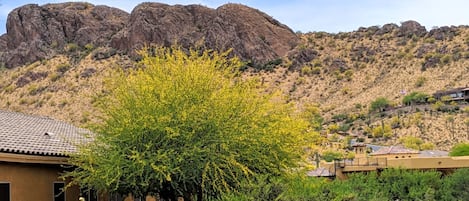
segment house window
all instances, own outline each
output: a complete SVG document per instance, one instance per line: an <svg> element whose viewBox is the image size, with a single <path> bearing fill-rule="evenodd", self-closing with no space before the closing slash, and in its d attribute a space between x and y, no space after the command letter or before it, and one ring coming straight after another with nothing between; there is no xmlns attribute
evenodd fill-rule
<svg viewBox="0 0 469 201"><path fill-rule="evenodd" d="M0 201L10 201L10 184L8 183L0 183Z"/></svg>
<svg viewBox="0 0 469 201"><path fill-rule="evenodd" d="M54 198L53 200L56 201L65 201L65 190L64 192L65 183L63 182L54 182L53 186Z"/></svg>
<svg viewBox="0 0 469 201"><path fill-rule="evenodd" d="M124 200L125 196L124 198L122 195L115 193L116 194L111 194L110 197L111 199L109 200L113 201L117 201Z"/></svg>
<svg viewBox="0 0 469 201"><path fill-rule="evenodd" d="M80 190L81 192L81 197L84 197L86 201L98 201L98 197L96 191L92 189L82 189Z"/></svg>

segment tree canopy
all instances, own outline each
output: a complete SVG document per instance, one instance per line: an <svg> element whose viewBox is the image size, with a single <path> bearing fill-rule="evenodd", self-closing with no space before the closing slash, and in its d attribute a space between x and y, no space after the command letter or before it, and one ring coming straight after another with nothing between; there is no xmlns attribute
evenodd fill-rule
<svg viewBox="0 0 469 201"><path fill-rule="evenodd" d="M408 105L417 104L426 103L426 102L429 97L430 96L426 94L421 92L413 92L409 94L405 96L404 96L402 101L404 105Z"/></svg>
<svg viewBox="0 0 469 201"><path fill-rule="evenodd" d="M390 102L387 98L381 97L378 98L372 102L371 101L370 107L370 111L374 112L376 111L378 112L382 112L386 107L390 106L391 103Z"/></svg>
<svg viewBox="0 0 469 201"><path fill-rule="evenodd" d="M156 48L151 51L153 56L143 53L143 58L138 68L129 70L117 70L109 81L106 95L103 99L100 108L103 114L103 120L95 129L96 136L93 142L81 148L79 154L72 156L70 162L78 168L64 176L74 177L74 183L86 187L108 192L129 193L139 197L157 194L163 198L172 199L178 196L184 196L186 200L214 198L225 192L235 191L240 184L260 175L282 175L298 166L303 157L303 149L315 133L309 131L309 123L301 118L292 104L287 104L278 93L269 93L259 85L255 79L248 79L240 76L238 69L242 64L235 58L228 58L226 53L192 51L188 53L178 48Z"/></svg>

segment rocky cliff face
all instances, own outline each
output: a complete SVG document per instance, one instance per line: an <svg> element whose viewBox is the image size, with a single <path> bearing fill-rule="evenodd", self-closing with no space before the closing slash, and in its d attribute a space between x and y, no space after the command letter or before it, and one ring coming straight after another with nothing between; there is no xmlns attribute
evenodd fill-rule
<svg viewBox="0 0 469 201"><path fill-rule="evenodd" d="M283 56L297 44L299 38L286 26L281 24L276 20L257 10L238 4L227 4L216 9L213 9L198 5L180 6L170 6L165 4L155 3L143 3L138 6L132 11L129 22L123 30L113 37L112 42L112 46L126 52L132 53L146 44L156 44L166 46L176 44L186 48L197 46L204 47L221 51L225 51L232 48L234 54L245 60L251 60L255 62L264 62L278 58Z"/></svg>
<svg viewBox="0 0 469 201"><path fill-rule="evenodd" d="M213 49L223 51L232 48L234 54L244 59L259 63L269 61L283 56L297 44L299 40L298 36L287 27L264 13L242 5L234 4L228 4L215 9L197 5L183 6L179 5L173 6L157 3L144 3L137 6L130 15L122 10L105 6L97 6L87 3L63 3L61 4L49 4L42 6L32 4L23 6L14 10L9 14L7 22L7 33L0 37L0 63L10 68L27 63L51 57L65 50L68 44L72 44L83 47L89 44L95 46L111 46L125 54L135 55L135 51L145 45L155 44L167 46L176 44L186 48L197 47Z"/></svg>
<svg viewBox="0 0 469 201"><path fill-rule="evenodd" d="M62 4L49 4L42 6L34 4L25 5L12 11L8 16L7 23L7 34L0 37L0 47L4 50L0 55L1 62L8 67L12 67L20 65L49 57L61 51L66 44L73 43L83 47L87 44L92 44L96 46L105 45L116 32L122 29L127 21L129 14L121 10L105 6L96 6L86 3L64 3Z"/></svg>

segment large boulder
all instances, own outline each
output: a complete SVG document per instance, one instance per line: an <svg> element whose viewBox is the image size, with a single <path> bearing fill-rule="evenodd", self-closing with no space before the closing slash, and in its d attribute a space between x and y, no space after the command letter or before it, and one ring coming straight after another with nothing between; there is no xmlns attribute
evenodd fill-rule
<svg viewBox="0 0 469 201"><path fill-rule="evenodd" d="M383 35L388 33L392 33L393 31L398 29L399 27L399 26L393 23L388 23L390 24L386 24L381 27L382 28L375 33L378 35Z"/></svg>
<svg viewBox="0 0 469 201"><path fill-rule="evenodd" d="M244 60L249 60L255 63L262 63L273 60L286 55L287 52L297 45L299 38L292 30L261 11L239 4L227 4L215 9L213 9L198 5L190 5L186 6L178 5L172 6L159 3L143 3L134 8L130 16L129 22L126 27L113 37L111 45L115 48L135 56L137 50L145 46L154 44L166 46L179 45L185 48L196 47L212 49L220 51L224 51L232 49L232 53Z"/></svg>
<svg viewBox="0 0 469 201"><path fill-rule="evenodd" d="M444 26L442 27L437 28L430 30L430 32L428 34L429 37L432 37L436 39L437 40L444 40L448 39L451 40L457 33L458 28L454 26L448 27L449 26Z"/></svg>
<svg viewBox="0 0 469 201"><path fill-rule="evenodd" d="M80 3L75 3L48 4L41 6L34 4L26 5L15 9L8 15L7 24L7 33L0 38L0 46L6 46L7 48L0 50L0 61L7 67L12 67L52 56L58 51L62 50L65 45L69 43L74 43L80 46L83 46L89 43L97 46L107 44L113 35L123 28L128 19L129 14L119 9L105 6L97 6L87 3Z"/></svg>
<svg viewBox="0 0 469 201"><path fill-rule="evenodd" d="M426 28L415 21L410 20L408 21L402 22L398 32L397 35L399 37L407 37L409 38L415 35L416 36L421 37L426 35L427 33L427 32Z"/></svg>

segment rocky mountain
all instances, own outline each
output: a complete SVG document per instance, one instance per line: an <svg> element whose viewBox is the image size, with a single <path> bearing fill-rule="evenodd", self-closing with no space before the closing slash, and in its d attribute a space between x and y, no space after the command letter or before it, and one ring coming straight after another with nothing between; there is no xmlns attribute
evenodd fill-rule
<svg viewBox="0 0 469 201"><path fill-rule="evenodd" d="M83 125L95 120L96 116L93 106L102 90L103 78L114 68L128 68L135 64L135 51L150 44L169 46L176 44L185 48L206 48L224 51L232 48L232 54L246 61L248 65L243 72L246 76L256 76L268 88L275 90L279 89L303 111L314 105L325 119L321 132L335 141L352 136L384 144L395 144L404 136L413 136L434 144L439 149L449 149L453 144L469 140L469 106L454 102L437 103L433 101L418 105L406 106L402 99L413 92L424 93L429 97L438 90L445 90L469 85L469 26L444 26L429 30L415 21L406 21L399 24L386 24L381 26L361 27L352 32L336 33L314 32L294 34L292 30L261 11L238 4L227 4L215 9L198 5L174 6L157 3L141 3L129 14L118 9L84 3L62 3L64 4L26 5L16 9L9 14L6 33L0 37L0 62L4 68L0 72L0 108L49 116L79 125ZM389 100L391 110L382 113L370 112L372 102L381 97ZM382 132L386 137L374 131L381 127L391 129Z"/></svg>
<svg viewBox="0 0 469 201"><path fill-rule="evenodd" d="M232 49L235 55L245 60L251 60L257 63L264 63L282 57L298 43L299 39L289 28L264 13L252 8L238 4L227 4L215 9L213 9L198 5L180 6L182 5L171 6L158 3L144 3L137 6L131 13L129 23L117 34L112 38L111 46L117 49L122 50L128 53L132 53L141 48L146 44L151 43L168 46L173 44L177 44L187 48L199 46L222 51Z"/></svg>
<svg viewBox="0 0 469 201"><path fill-rule="evenodd" d="M8 16L7 23L7 33L0 37L0 60L2 64L9 68L44 59L50 58L62 52L66 48L68 44L74 44L83 47L89 44L97 46L105 46L109 44L110 38L123 28L129 18L129 14L121 10L105 6L97 6L87 3L65 3L61 4L48 4L41 6L34 4L26 5L13 10Z"/></svg>
<svg viewBox="0 0 469 201"><path fill-rule="evenodd" d="M299 37L286 26L258 10L237 4L229 4L213 9L198 5L190 5L186 6L178 5L172 6L159 3L142 3L135 8L130 15L121 10L105 6L97 6L87 3L63 3L61 4L48 4L41 6L33 4L23 6L14 10L8 15L7 26L7 33L0 37L0 60L2 64L9 68L44 59L48 59L72 48L111 47L124 54L135 56L135 52L144 46L153 44L166 46L179 45L186 48L195 47L214 49L220 51L233 50L233 54L245 60L261 64L282 57L298 43Z"/></svg>

